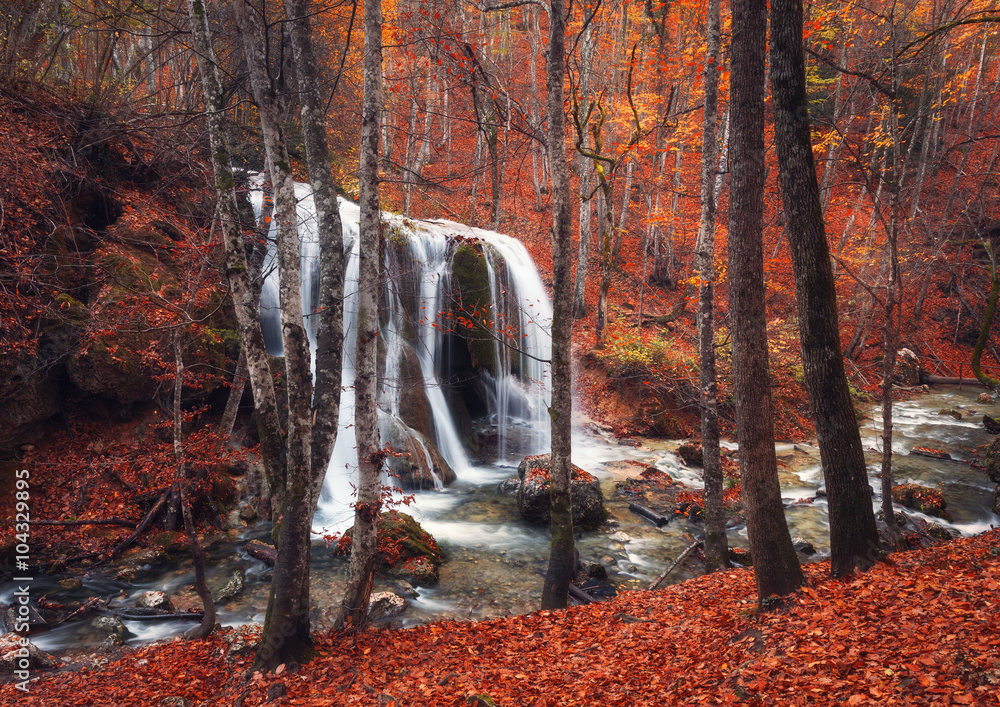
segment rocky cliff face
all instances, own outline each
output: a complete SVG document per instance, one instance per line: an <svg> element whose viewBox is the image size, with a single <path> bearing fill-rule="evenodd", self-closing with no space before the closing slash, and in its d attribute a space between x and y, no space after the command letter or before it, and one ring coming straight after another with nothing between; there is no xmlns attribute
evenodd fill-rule
<svg viewBox="0 0 1000 707"><path fill-rule="evenodd" d="M183 309L196 324L185 328L191 365L202 373L184 394L189 401L206 400L233 366L238 350L215 252L204 240L212 215L212 192L189 187L203 183L200 165L159 149L153 140L85 107L41 104L22 97L5 95L0 108L0 130L10 138L0 150L0 165L6 177L0 191L8 216L0 237L0 284L5 292L0 319L0 456L36 439L67 405L114 419L129 419L166 389L162 377L171 375L170 337Z"/></svg>

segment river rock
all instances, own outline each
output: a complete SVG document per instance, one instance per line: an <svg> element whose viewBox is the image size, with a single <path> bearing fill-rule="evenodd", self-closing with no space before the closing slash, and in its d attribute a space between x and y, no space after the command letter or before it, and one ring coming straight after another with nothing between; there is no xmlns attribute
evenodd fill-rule
<svg viewBox="0 0 1000 707"><path fill-rule="evenodd" d="M816 549L810 542L801 537L797 537L792 540L794 549L799 553L808 556L816 555Z"/></svg>
<svg viewBox="0 0 1000 707"><path fill-rule="evenodd" d="M144 591L138 598L136 604L136 608L145 608L161 610L172 612L173 607L166 593L161 591Z"/></svg>
<svg viewBox="0 0 1000 707"><path fill-rule="evenodd" d="M928 535L935 539L947 541L959 536L959 533L952 531L938 523L932 523L927 523L925 530Z"/></svg>
<svg viewBox="0 0 1000 707"><path fill-rule="evenodd" d="M916 484L905 484L896 486L892 490L892 497L893 501L905 507L920 511L929 515L939 517L950 521L950 515L946 510L946 503L942 495L938 490Z"/></svg>
<svg viewBox="0 0 1000 707"><path fill-rule="evenodd" d="M893 381L905 386L912 387L920 385L920 360L916 353L908 348L904 348L896 352L896 359L893 374Z"/></svg>
<svg viewBox="0 0 1000 707"><path fill-rule="evenodd" d="M26 670L57 667L59 663L57 659L40 649L28 640L15 633L9 633L0 637L0 676L8 677L14 675L14 670Z"/></svg>
<svg viewBox="0 0 1000 707"><path fill-rule="evenodd" d="M677 453L686 466L702 468L704 464L704 458L702 446L694 443L686 443L677 448Z"/></svg>
<svg viewBox="0 0 1000 707"><path fill-rule="evenodd" d="M985 454L985 470L990 481L996 484L1000 484L1000 437L989 445Z"/></svg>
<svg viewBox="0 0 1000 707"><path fill-rule="evenodd" d="M751 554L747 549L735 547L728 547L728 556L731 561L744 566L752 566L753 563Z"/></svg>
<svg viewBox="0 0 1000 707"><path fill-rule="evenodd" d="M529 523L536 525L545 525L550 523L550 485L549 468L550 454L524 458L517 471L521 481L517 496L520 515ZM571 491L573 502L573 520L574 528L593 530L599 527L607 517L603 497L598 479L573 464L571 468Z"/></svg>
<svg viewBox="0 0 1000 707"><path fill-rule="evenodd" d="M499 484L497 489L499 492L504 494L513 495L517 493L521 484L521 479L518 477L512 477L507 479L506 479Z"/></svg>
<svg viewBox="0 0 1000 707"><path fill-rule="evenodd" d="M97 652L106 654L114 652L124 644L124 639L116 634L110 634L97 645Z"/></svg>
<svg viewBox="0 0 1000 707"><path fill-rule="evenodd" d="M989 393L985 392L980 394L977 398L977 402L981 404L988 404L992 403L992 399Z"/></svg>
<svg viewBox="0 0 1000 707"><path fill-rule="evenodd" d="M379 592L371 595L369 601L368 616L370 620L389 619L399 615L406 609L406 600L394 592Z"/></svg>
<svg viewBox="0 0 1000 707"><path fill-rule="evenodd" d="M118 639L118 646L124 641L124 639L132 635L121 620L121 619L115 616L101 616L94 619L91 623L91 628L96 632L105 635L105 637L114 637Z"/></svg>
<svg viewBox="0 0 1000 707"><path fill-rule="evenodd" d="M245 570L239 569L232 573L228 581L219 591L214 599L216 604L222 604L227 602L243 593L245 586Z"/></svg>

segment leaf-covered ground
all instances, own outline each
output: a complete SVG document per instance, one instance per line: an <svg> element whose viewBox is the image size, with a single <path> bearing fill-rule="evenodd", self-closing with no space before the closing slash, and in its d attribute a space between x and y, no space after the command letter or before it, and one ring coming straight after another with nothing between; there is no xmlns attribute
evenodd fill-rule
<svg viewBox="0 0 1000 707"><path fill-rule="evenodd" d="M0 687L0 703L47 706L258 705L461 705L494 703L501 706L746 704L805 705L1000 705L1000 529L979 536L897 555L861 575L838 581L827 578L827 562L806 566L807 587L758 614L752 573L747 569L699 578L655 592L630 592L609 603L476 623L442 622L405 630L372 630L357 636L332 633L318 638L319 657L304 667L290 666L273 675L246 675L252 657L229 649L240 633L233 629L200 642L175 641L126 653L98 670L42 674L26 696L11 685Z"/></svg>

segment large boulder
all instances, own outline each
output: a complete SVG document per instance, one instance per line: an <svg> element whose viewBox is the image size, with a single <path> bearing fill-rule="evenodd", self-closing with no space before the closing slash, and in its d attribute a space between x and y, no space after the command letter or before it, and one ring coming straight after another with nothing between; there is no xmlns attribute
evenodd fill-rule
<svg viewBox="0 0 1000 707"><path fill-rule="evenodd" d="M913 387L920 384L920 375L921 365L920 360L916 353L908 348L904 348L896 352L896 358L893 373L893 380L898 384L909 387Z"/></svg>
<svg viewBox="0 0 1000 707"><path fill-rule="evenodd" d="M406 608L406 600L402 597L395 593L386 591L374 593L370 596L368 614L369 619L373 620L390 619L401 614Z"/></svg>
<svg viewBox="0 0 1000 707"><path fill-rule="evenodd" d="M456 474L444 459L435 445L421 433L398 420L390 420L383 442L394 452L385 461L390 473L397 476L403 489L433 489L439 485L448 485L456 479Z"/></svg>
<svg viewBox="0 0 1000 707"><path fill-rule="evenodd" d="M520 515L529 523L536 525L544 525L550 523L550 511L551 481L549 472L550 455L540 455L525 458L518 467L518 474L521 480L517 496ZM604 501L598 478L574 465L571 468L571 494L573 502L573 527L592 531L597 528L605 521L607 514L604 508Z"/></svg>

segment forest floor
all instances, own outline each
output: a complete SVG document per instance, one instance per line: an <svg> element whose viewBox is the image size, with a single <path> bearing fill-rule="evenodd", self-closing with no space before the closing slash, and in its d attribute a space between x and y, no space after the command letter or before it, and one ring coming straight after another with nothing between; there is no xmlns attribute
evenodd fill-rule
<svg viewBox="0 0 1000 707"><path fill-rule="evenodd" d="M249 673L257 628L225 629L202 641L173 640L108 657L105 665L79 670L35 674L26 694L11 684L0 687L0 700L7 704L56 706L209 705L228 707L259 705L398 705L538 707L560 705L712 704L795 705L1000 705L1000 529L980 535L893 555L862 574L841 579L829 579L829 562L805 565L806 586L758 612L752 570L735 570L702 577L656 591L630 591L607 603L479 622L438 622L411 629L320 634L315 658L307 664L283 666L272 674Z"/></svg>

